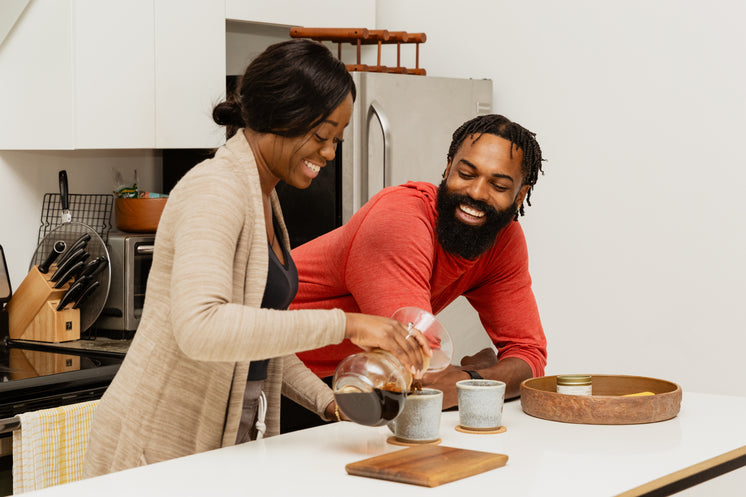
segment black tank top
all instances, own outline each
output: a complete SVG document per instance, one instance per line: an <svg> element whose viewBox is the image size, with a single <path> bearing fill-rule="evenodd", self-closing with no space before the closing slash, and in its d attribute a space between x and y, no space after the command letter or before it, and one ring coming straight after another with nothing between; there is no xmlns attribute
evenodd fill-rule
<svg viewBox="0 0 746 497"><path fill-rule="evenodd" d="M261 306L263 308L286 310L298 292L298 272L290 253L282 245L282 249L286 263L281 263L268 241L269 251L269 264L267 280ZM248 380L261 380L266 379L268 360L251 361Z"/></svg>

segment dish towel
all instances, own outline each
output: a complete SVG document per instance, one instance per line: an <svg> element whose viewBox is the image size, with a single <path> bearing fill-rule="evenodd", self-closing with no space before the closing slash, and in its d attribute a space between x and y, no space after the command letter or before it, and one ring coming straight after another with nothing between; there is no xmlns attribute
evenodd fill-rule
<svg viewBox="0 0 746 497"><path fill-rule="evenodd" d="M21 427L13 432L13 495L77 480L81 477L83 457L87 448L90 429L95 409L99 401L95 400L86 402L20 414Z"/></svg>

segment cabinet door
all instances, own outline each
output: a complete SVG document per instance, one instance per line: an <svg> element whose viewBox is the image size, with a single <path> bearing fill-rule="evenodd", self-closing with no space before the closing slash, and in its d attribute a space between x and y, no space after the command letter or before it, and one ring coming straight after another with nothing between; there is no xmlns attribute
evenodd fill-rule
<svg viewBox="0 0 746 497"><path fill-rule="evenodd" d="M0 46L0 149L70 149L74 147L73 132L72 23L72 0L35 0L29 4Z"/></svg>
<svg viewBox="0 0 746 497"><path fill-rule="evenodd" d="M225 98L226 72L226 36L224 3L211 0L157 0L155 7L155 139L157 148L214 148L225 142L225 130L212 121L212 107Z"/></svg>
<svg viewBox="0 0 746 497"><path fill-rule="evenodd" d="M154 37L154 0L128 0L124 2L93 0L75 0L74 7L74 58L75 148L155 148Z"/></svg>
<svg viewBox="0 0 746 497"><path fill-rule="evenodd" d="M225 2L212 0L35 0L30 3L0 46L0 149L39 149L212 148L224 143L224 130L212 123L212 106L225 98Z"/></svg>

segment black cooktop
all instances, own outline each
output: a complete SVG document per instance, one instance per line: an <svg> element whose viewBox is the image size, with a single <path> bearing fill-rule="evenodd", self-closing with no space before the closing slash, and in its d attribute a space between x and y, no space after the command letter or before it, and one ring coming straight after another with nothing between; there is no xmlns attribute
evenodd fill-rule
<svg viewBox="0 0 746 497"><path fill-rule="evenodd" d="M15 343L6 339L0 346L0 418L11 417L19 413L96 399L100 397L115 375L123 359L123 354L110 353L60 348L46 344Z"/></svg>

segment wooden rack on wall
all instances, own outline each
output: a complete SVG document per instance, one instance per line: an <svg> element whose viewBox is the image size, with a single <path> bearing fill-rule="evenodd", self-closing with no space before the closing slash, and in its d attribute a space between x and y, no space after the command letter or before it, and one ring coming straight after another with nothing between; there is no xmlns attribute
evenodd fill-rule
<svg viewBox="0 0 746 497"><path fill-rule="evenodd" d="M426 42L426 33L409 33L405 31L371 30L364 28L316 28L294 27L290 31L290 36L294 38L307 38L317 41L326 41L338 44L338 58L342 60L342 43L349 43L357 46L357 59L356 64L346 64L348 71L362 71L396 73L418 75L426 75L426 70L419 67L419 45ZM395 67L386 66L381 64L381 49L383 44L397 44L397 62ZM409 68L401 66L401 44L416 44L415 68ZM361 45L378 44L377 65L361 64Z"/></svg>

